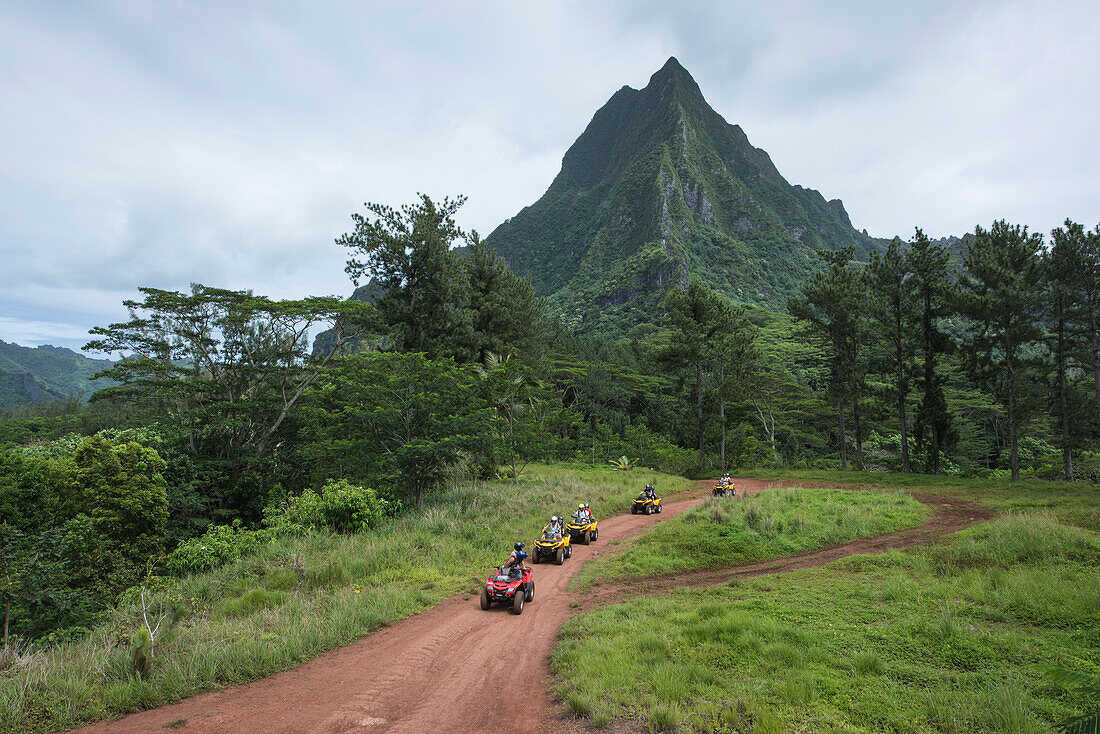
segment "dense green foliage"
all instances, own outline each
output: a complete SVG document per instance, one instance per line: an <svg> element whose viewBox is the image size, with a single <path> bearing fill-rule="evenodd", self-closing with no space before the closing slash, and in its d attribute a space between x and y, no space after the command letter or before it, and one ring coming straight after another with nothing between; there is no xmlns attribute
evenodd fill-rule
<svg viewBox="0 0 1100 734"><path fill-rule="evenodd" d="M5 586L12 633L32 636L76 630L95 624L105 604L142 577L148 561L158 553L168 516L168 500L163 472L165 465L156 452L132 442L113 444L99 434L55 449L53 454L32 449L0 453L0 512L6 520L0 527L7 564Z"/></svg>
<svg viewBox="0 0 1100 734"><path fill-rule="evenodd" d="M1053 232L1053 248L1043 256L1043 237L1000 220L988 230L977 227L955 271L949 273L950 253L918 230L908 245L893 242L884 254L874 254L868 267L850 261L851 250L821 254L829 267L806 282L801 297L790 300L790 313L810 328L830 358L824 393L836 403L839 419L835 433L841 468L846 466L848 429L845 415L853 416L856 469L864 468L863 440L869 440L873 465L894 470L957 473L984 468L1007 471L1014 479L1029 471L1048 476L1060 442L1063 477L1087 476L1100 433L1100 411L1090 397L1097 394L1088 308L1096 282L1080 273L1100 273L1100 230L1088 233L1071 221ZM1075 470L1074 455L1085 462Z"/></svg>

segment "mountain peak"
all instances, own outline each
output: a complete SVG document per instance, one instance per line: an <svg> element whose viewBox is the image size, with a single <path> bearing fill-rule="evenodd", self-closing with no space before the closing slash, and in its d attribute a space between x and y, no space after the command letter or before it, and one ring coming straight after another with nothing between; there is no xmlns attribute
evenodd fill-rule
<svg viewBox="0 0 1100 734"><path fill-rule="evenodd" d="M494 230L486 240L519 273L530 278L537 291L570 326L585 333L620 334L635 325L659 320L663 300L671 289L686 286L692 276L736 300L782 310L804 279L819 266L813 251L857 244L861 255L875 243L854 229L840 202L829 203L818 191L790 185L776 169L765 151L753 147L743 131L710 107L694 79L673 56L650 79L645 89L620 88L595 114L590 123L564 155L561 170L543 197Z"/></svg>
<svg viewBox="0 0 1100 734"><path fill-rule="evenodd" d="M689 72L683 67L675 56L670 56L663 66L652 75L646 88L657 88L672 85L683 86L701 95L701 90Z"/></svg>

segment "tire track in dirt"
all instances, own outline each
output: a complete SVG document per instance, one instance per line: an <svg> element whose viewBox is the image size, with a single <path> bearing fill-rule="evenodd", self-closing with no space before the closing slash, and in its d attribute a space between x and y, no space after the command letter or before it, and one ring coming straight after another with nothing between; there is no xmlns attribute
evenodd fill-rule
<svg viewBox="0 0 1100 734"><path fill-rule="evenodd" d="M831 548L747 566L684 574L661 579L638 579L587 591L582 608L565 588L586 560L602 554L608 541L630 538L702 502L710 493L710 480L666 503L662 515L638 516L623 514L600 520L600 540L591 546L576 546L573 557L562 566L541 563L535 568L535 598L518 617L500 605L483 612L476 594L455 596L432 608L297 667L248 684L201 694L173 704L76 730L88 734L163 733L168 722L186 721L175 730L191 732L257 732L326 734L441 731L507 731L533 734L545 731L554 713L548 690L551 675L548 659L560 626L585 607L691 585L719 583L741 576L751 576L819 566L845 556L923 544L991 515L987 509L962 501L929 495L914 498L937 507L934 515L922 526ZM751 494L766 488L806 483L736 479L740 493ZM522 700L514 695L517 685L525 692Z"/></svg>
<svg viewBox="0 0 1100 734"><path fill-rule="evenodd" d="M477 594L455 596L432 608L297 667L248 684L201 694L173 704L76 730L89 734L133 734L139 732L163 733L168 722L187 721L174 730L188 732L256 732L325 734L436 731L541 732L550 707L548 659L560 626L577 612L565 587L586 560L604 553L608 541L632 537L701 502L711 484L700 482L692 491L666 503L663 514L647 516L624 514L601 519L599 540L589 546L575 545L573 557L562 565L536 564L534 599L518 617L501 605L482 612ZM516 687L523 689L525 698L516 699Z"/></svg>

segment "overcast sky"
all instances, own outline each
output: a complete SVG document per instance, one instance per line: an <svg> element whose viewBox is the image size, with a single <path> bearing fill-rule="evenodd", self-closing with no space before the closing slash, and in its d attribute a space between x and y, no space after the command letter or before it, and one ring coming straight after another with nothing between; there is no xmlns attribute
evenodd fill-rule
<svg viewBox="0 0 1100 734"><path fill-rule="evenodd" d="M1091 226L1100 221L1100 100L1100 4L1093 2L929 2L900 4L879 2L453 2L53 2L6 0L0 6L0 339L31 345L51 343L80 348L90 327L126 318L120 303L144 286L183 290L192 281L283 297L350 293L342 249L333 244L365 201L408 203L417 193L469 195L458 222L484 234L542 194L560 167L561 156L601 105L623 84L640 89L671 54L694 76L712 107L767 151L785 178L843 200L854 224L878 236L910 235L915 225L936 236L962 233L1001 217L1047 232L1068 216Z"/></svg>

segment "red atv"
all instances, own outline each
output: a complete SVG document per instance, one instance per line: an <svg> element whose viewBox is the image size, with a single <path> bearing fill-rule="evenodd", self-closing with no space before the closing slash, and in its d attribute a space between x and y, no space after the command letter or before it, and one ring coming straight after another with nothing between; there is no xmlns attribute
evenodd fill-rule
<svg viewBox="0 0 1100 734"><path fill-rule="evenodd" d="M514 574L511 569L497 566L497 572L488 577L480 595L481 609L488 610L493 602L503 602L511 605L512 613L521 614L526 602L532 601L534 592L533 573L532 568L526 568L519 574Z"/></svg>

